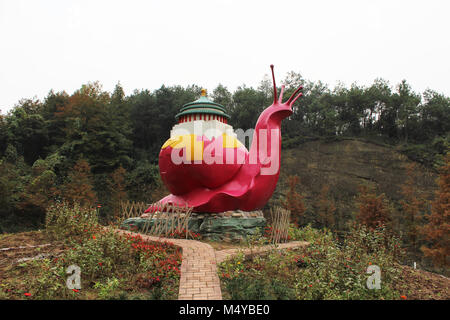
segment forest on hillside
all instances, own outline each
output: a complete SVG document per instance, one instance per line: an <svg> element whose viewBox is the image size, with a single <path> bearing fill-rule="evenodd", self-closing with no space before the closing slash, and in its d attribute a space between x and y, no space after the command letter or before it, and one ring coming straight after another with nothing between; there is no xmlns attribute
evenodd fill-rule
<svg viewBox="0 0 450 320"><path fill-rule="evenodd" d="M22 99L6 114L0 114L0 232L14 232L41 227L44 220L46 208L56 200L65 200L96 207L105 222L119 210L118 203L123 200L154 202L167 194L159 176L158 159L159 149L168 137L181 106L198 98L202 89L199 85L162 87L156 90L136 90L127 96L119 83L112 93L104 91L98 81L83 85L72 94L50 91L43 101L32 99ZM409 158L441 174L440 185L435 187L447 196L440 202L438 193L433 207L414 201L414 184L407 185L403 207L406 216L436 215L435 225L428 225L430 235L439 229L448 236L448 159L446 166L445 156L447 152L450 127L450 98L431 89L417 94L405 80L395 86L379 78L369 86L352 85L348 88L342 85L332 88L321 82L314 82L303 79L300 74L291 71L282 82L286 85L286 95L290 95L299 84L304 86L304 96L295 103L293 115L282 123L283 149L291 148L312 138L355 137L398 147ZM231 116L230 123L234 128L248 129L253 127L261 111L272 103L272 83L265 77L257 88L242 85L232 92L222 85L217 86L208 97L223 105ZM359 221L369 225L373 222L373 215L386 214L383 197L361 186ZM286 204L294 212L302 212L301 198L295 189L298 181L292 176L286 196ZM322 206L317 208L319 214L323 215L322 227L329 227L329 205L324 195ZM431 247L441 264L445 265L449 247ZM409 231L415 233L405 241L417 241L417 225L413 225Z"/></svg>

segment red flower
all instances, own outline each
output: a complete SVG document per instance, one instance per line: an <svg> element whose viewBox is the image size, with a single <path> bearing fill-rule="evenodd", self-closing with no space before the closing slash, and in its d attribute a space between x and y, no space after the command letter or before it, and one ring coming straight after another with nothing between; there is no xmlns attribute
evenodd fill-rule
<svg viewBox="0 0 450 320"><path fill-rule="evenodd" d="M312 287L312 284L309 284L309 287Z"/></svg>
<svg viewBox="0 0 450 320"><path fill-rule="evenodd" d="M92 239L95 240L96 238L95 234L94 236L93 234Z"/></svg>
<svg viewBox="0 0 450 320"><path fill-rule="evenodd" d="M408 298L404 295L400 296L402 299L406 300Z"/></svg>
<svg viewBox="0 0 450 320"><path fill-rule="evenodd" d="M23 294L28 297L31 296L31 293L27 293L29 292Z"/></svg>
<svg viewBox="0 0 450 320"><path fill-rule="evenodd" d="M78 289L72 289L72 291L76 292L80 292L79 291Z"/></svg>
<svg viewBox="0 0 450 320"><path fill-rule="evenodd" d="M102 262L99 262L98 265L101 266L102 266Z"/></svg>

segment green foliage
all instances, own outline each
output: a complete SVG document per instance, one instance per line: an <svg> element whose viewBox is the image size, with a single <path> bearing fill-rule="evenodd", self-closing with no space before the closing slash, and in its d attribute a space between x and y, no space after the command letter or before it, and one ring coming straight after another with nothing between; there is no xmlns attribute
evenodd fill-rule
<svg viewBox="0 0 450 320"><path fill-rule="evenodd" d="M325 229L320 230L312 228L310 224L302 228L298 228L293 224L292 223L289 229L289 234L290 238L294 241L304 241L312 243L316 242L319 239L326 238L324 239L331 240L332 236L331 232Z"/></svg>
<svg viewBox="0 0 450 320"><path fill-rule="evenodd" d="M233 103L231 107L231 115L230 124L235 128L239 128L246 130L250 128L254 128L259 114L263 111L265 107L269 106L271 102L270 98L262 91L257 90L243 86L244 87L239 87L233 95Z"/></svg>
<svg viewBox="0 0 450 320"><path fill-rule="evenodd" d="M149 160L153 162L157 162L157 156L162 145L169 137L170 130L175 123L175 117L182 105L197 99L201 91L200 87L194 85L184 88L179 86L169 87L163 86L152 93L146 90L136 91L128 99L131 106L130 113L130 117L132 132L132 138L136 155L143 154L136 160Z"/></svg>
<svg viewBox="0 0 450 320"><path fill-rule="evenodd" d="M70 294L69 289L66 288L65 280L67 276L65 270L63 262L55 263L51 260L46 258L41 260L34 260L29 263L24 264L22 268L27 268L32 276L26 279L26 283L25 284L27 288L32 288L32 295L33 299L43 299L47 300L56 298L61 299L67 299Z"/></svg>
<svg viewBox="0 0 450 320"><path fill-rule="evenodd" d="M426 138L430 140L437 136L441 136L448 135L450 128L450 115L448 111L450 106L450 98L436 92L432 90L427 90L423 93L425 102L420 108L422 119L420 134Z"/></svg>
<svg viewBox="0 0 450 320"><path fill-rule="evenodd" d="M227 289L231 294L230 299L235 300L291 300L295 299L295 294L293 289L289 287L282 281L265 277L252 276L240 274L228 280L227 285Z"/></svg>
<svg viewBox="0 0 450 320"><path fill-rule="evenodd" d="M93 189L93 178L91 172L91 168L88 162L83 159L79 159L75 164L71 170L69 171L68 176L64 184L60 188L58 193L59 197L71 203L79 203L83 206L89 207L90 206L94 206L97 199L95 192Z"/></svg>
<svg viewBox="0 0 450 320"><path fill-rule="evenodd" d="M20 154L24 156L25 161L29 164L31 164L40 156L45 156L45 147L48 141L48 132L45 121L40 112L41 104L39 101L29 100L21 100L17 106L12 110L6 118L6 120L8 131L8 141L14 145Z"/></svg>
<svg viewBox="0 0 450 320"><path fill-rule="evenodd" d="M98 218L96 210L83 208L77 203L71 205L67 202L56 202L48 208L45 221L46 230L50 237L60 240L69 238L77 235L81 235L92 229L93 227L97 226Z"/></svg>
<svg viewBox="0 0 450 320"><path fill-rule="evenodd" d="M146 242L139 236L125 236L112 229L102 227L98 224L96 212L92 210L81 209L77 204L70 206L66 203L57 203L49 209L47 217L47 233L51 239L57 239L64 243L64 249L55 257L32 260L16 267L27 268L24 286L31 299L89 299L97 298L102 299L126 299L130 298L151 299L173 299L177 297L180 273L181 251L169 243L152 243ZM66 271L69 265L75 265L81 268L81 289L70 290L66 285L67 276ZM4 284L1 289L10 288L12 284ZM24 289L18 290L13 290L20 293Z"/></svg>
<svg viewBox="0 0 450 320"><path fill-rule="evenodd" d="M118 113L117 99L112 103L109 93L103 91L99 83L95 82L82 86L82 88L69 97L67 103L59 106L53 116L60 122L64 124L63 132L65 133L65 138L62 146L60 146L60 151L62 155L71 157L77 159L82 157L86 157L95 172L102 172L112 169L121 164L128 165L131 161L129 157L131 142L127 139L128 129L127 123L117 119Z"/></svg>
<svg viewBox="0 0 450 320"><path fill-rule="evenodd" d="M444 137L437 137L433 139L430 143L424 144L412 144L404 145L400 146L400 151L410 158L412 160L420 163L427 167L437 170L444 162L443 160L446 153L449 149L449 135Z"/></svg>
<svg viewBox="0 0 450 320"><path fill-rule="evenodd" d="M308 240L311 244L303 249L277 251L275 248L264 257L258 256L247 259L241 254L220 264L220 276L226 297L233 299L326 299L400 299L400 293L395 290L397 278L400 270L397 262L401 254L398 239L394 237L382 226L372 231L363 226L354 225L347 237L340 241L336 240L330 232L317 230L308 226L301 229L291 228L290 236L298 240ZM366 272L369 265L378 265L381 270L381 290L369 290L366 285L369 276Z"/></svg>
<svg viewBox="0 0 450 320"><path fill-rule="evenodd" d="M95 283L94 288L99 290L98 295L99 299L106 300L114 297L114 291L118 289L120 284L119 280L117 278L113 277L112 279L108 278L105 283L97 282Z"/></svg>
<svg viewBox="0 0 450 320"><path fill-rule="evenodd" d="M148 161L142 161L137 164L135 169L128 173L126 179L128 194L130 200L137 201L150 201L151 192L156 189L161 188L160 181L159 168L157 165L153 164Z"/></svg>

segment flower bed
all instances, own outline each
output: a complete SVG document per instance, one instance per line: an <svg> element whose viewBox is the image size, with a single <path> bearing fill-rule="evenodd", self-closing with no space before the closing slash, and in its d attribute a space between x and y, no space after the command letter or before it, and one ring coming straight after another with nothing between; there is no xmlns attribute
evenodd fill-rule
<svg viewBox="0 0 450 320"><path fill-rule="evenodd" d="M168 242L146 242L139 236L122 235L111 229L105 229L97 223L95 218L85 218L89 215L95 215L95 211L86 210L61 204L53 208L51 214L59 217L47 225L46 237L64 239L64 244L59 254L45 257L12 266L7 271L6 281L2 281L0 297L8 299L163 299L177 299L179 285L181 258L181 249ZM67 286L67 268L72 265L79 267L80 272L81 288ZM82 225L70 222L79 221L80 217L86 222Z"/></svg>

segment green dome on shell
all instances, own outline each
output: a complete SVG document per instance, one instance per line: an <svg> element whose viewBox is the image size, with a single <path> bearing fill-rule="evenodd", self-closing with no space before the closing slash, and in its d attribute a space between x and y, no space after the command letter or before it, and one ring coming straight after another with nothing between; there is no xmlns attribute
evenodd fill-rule
<svg viewBox="0 0 450 320"><path fill-rule="evenodd" d="M205 114L216 115L224 117L227 119L230 119L230 116L226 112L225 108L221 105L210 100L206 96L206 91L204 88L202 91L202 96L198 99L192 102L183 105L178 114L174 117L178 120L181 116L197 114Z"/></svg>

